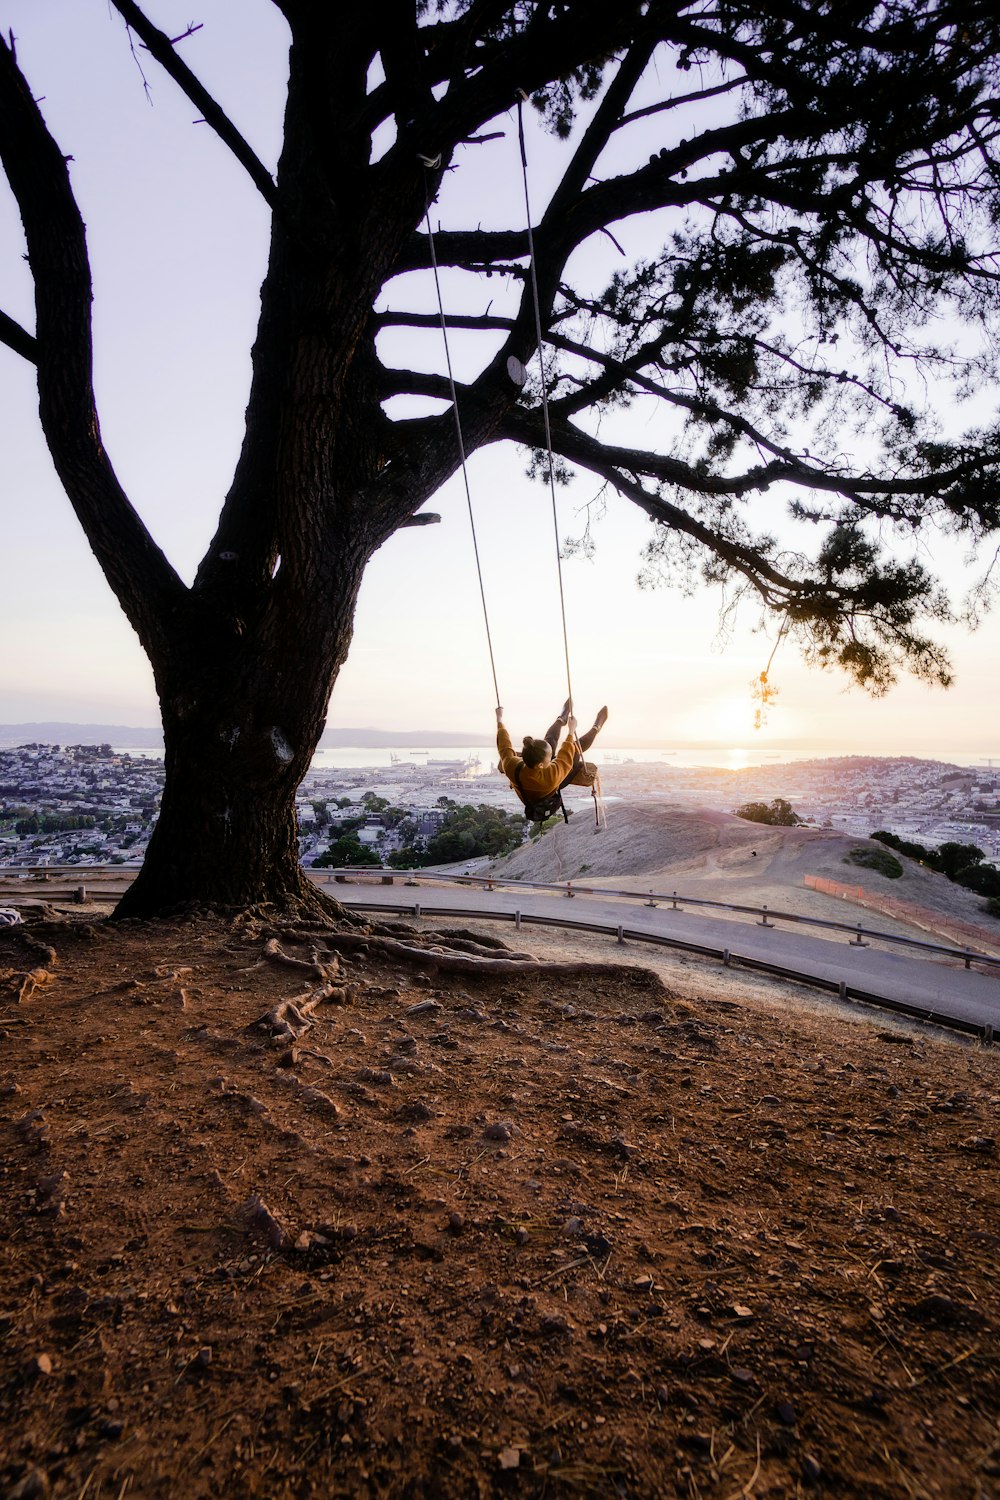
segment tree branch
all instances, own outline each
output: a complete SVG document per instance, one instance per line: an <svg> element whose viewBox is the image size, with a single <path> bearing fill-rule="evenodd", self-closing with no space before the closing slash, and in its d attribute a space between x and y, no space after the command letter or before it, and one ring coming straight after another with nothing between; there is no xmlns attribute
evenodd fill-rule
<svg viewBox="0 0 1000 1500"><path fill-rule="evenodd" d="M177 84L244 168L272 210L281 215L281 201L275 181L243 136L175 50L170 38L149 21L134 0L110 0L128 25L135 31L151 54Z"/></svg>
<svg viewBox="0 0 1000 1500"><path fill-rule="evenodd" d="M0 158L20 210L35 287L36 313L35 360L37 364L40 418L55 466L97 559L128 618L148 650L167 645L167 605L186 593L183 584L158 548L122 490L102 443L92 383L91 281L84 226L72 192L65 158L47 129L27 83L16 64L12 48L0 36Z"/></svg>
<svg viewBox="0 0 1000 1500"><path fill-rule="evenodd" d="M38 363L37 340L7 314L0 310L0 341L31 363Z"/></svg>

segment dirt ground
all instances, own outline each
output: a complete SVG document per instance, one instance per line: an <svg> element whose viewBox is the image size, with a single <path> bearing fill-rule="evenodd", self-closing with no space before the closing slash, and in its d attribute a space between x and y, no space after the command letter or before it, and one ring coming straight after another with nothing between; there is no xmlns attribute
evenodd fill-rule
<svg viewBox="0 0 1000 1500"><path fill-rule="evenodd" d="M530 944L561 968L508 961L486 925L449 939L449 956L407 951L433 939L395 927L308 938L211 921L113 925L85 917L0 931L0 1348L0 1496L119 1500L127 1496L674 1496L745 1500L822 1494L869 1500L1000 1496L998 1051L871 1019L848 1019L795 989L676 960L660 968L573 968L588 949Z"/></svg>

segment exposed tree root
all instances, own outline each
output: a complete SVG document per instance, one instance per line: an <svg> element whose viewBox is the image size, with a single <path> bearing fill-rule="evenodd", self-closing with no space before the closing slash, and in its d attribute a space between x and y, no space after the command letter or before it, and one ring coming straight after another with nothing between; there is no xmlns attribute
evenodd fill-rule
<svg viewBox="0 0 1000 1500"><path fill-rule="evenodd" d="M39 967L27 972L11 970L0 970L0 994L6 999L16 1004L23 1003L31 998L37 989L50 982L53 977L49 970Z"/></svg>
<svg viewBox="0 0 1000 1500"><path fill-rule="evenodd" d="M616 971L620 966L583 960L554 962L537 959L527 954L508 953L503 957L476 955L436 946L425 947L369 932L365 934L337 932L323 934L328 944L334 948L365 952L378 952L418 967L436 972L486 976L544 974L555 978L581 974L599 976ZM635 969L630 966L629 973L636 975L641 974L659 984L659 979L652 970ZM316 934L288 932L287 937L311 938Z"/></svg>
<svg viewBox="0 0 1000 1500"><path fill-rule="evenodd" d="M340 929L296 927L282 929L280 936L288 941L314 944L318 938L332 948L362 953L381 953L412 966L433 972L489 976L544 974L555 978L581 975L599 976L619 972L622 965L582 960L556 962L537 959L534 955L509 949L496 939L484 944L462 931L434 934L450 938L449 946L426 940L412 928L402 924L372 924L360 932L345 932ZM629 974L663 988L654 970L630 966ZM314 961L319 958L319 951L313 946Z"/></svg>
<svg viewBox="0 0 1000 1500"><path fill-rule="evenodd" d="M321 1004L342 1003L348 998L338 955L330 955L332 961L322 962L315 946L309 960L304 960L284 952L275 936L265 942L261 960L303 971L319 984L301 993L283 1000L252 1023L252 1029L263 1030L276 1040L294 1042L313 1025L312 1014Z"/></svg>
<svg viewBox="0 0 1000 1500"><path fill-rule="evenodd" d="M270 931L305 924L316 930L315 935L322 936L328 931L342 927L357 927L365 925L363 917L337 902L309 882L304 882L302 893L289 893L280 903L272 902L259 903L235 913L233 924L236 931L246 938L255 939Z"/></svg>

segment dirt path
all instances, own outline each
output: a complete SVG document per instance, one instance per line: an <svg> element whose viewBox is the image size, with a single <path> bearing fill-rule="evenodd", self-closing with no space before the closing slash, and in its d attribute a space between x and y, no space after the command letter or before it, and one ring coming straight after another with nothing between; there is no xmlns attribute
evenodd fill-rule
<svg viewBox="0 0 1000 1500"><path fill-rule="evenodd" d="M1000 1061L995 1053L810 1012L794 991L675 962L668 977L620 968L592 977L447 978L373 953L347 956L347 990L290 1049L252 1024L302 983L299 973L262 961L263 940L201 923L47 928L1 932L0 1289L6 1376L0 1386L0 1492L10 1496L481 1496L780 1497L825 1493L871 1500L929 1495L981 1500L1000 1494L1000 1395L995 1280L1000 1224L995 1127ZM284 943L308 963L310 944Z"/></svg>

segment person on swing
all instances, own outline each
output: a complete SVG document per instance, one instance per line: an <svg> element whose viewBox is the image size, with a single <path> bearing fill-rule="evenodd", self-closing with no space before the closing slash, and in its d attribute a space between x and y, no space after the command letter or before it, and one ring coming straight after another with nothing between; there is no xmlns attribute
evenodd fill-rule
<svg viewBox="0 0 1000 1500"><path fill-rule="evenodd" d="M584 760L583 753L589 749L609 715L606 705L598 711L591 729L577 739L577 720L572 714L572 700L568 698L560 713L541 739L525 736L520 754L515 751L509 734L502 721L503 709L497 706L497 743L501 768L522 802L529 804L537 803L567 785L593 786L597 776L597 766ZM564 727L570 732L560 748L558 739Z"/></svg>

